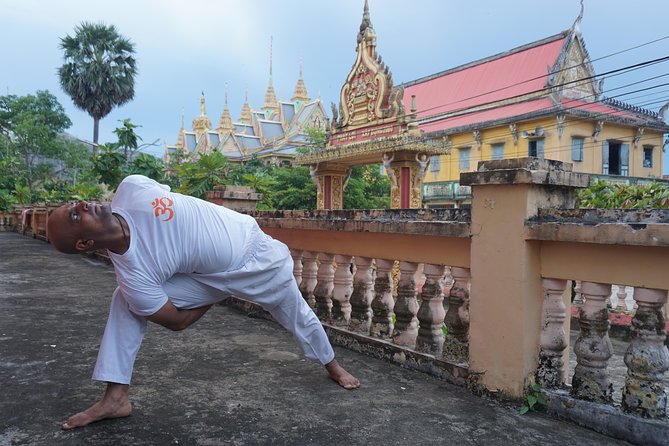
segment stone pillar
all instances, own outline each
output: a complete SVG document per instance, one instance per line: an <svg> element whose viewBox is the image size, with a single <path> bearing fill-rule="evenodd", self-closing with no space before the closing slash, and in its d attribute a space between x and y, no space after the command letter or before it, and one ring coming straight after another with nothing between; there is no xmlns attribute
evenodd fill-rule
<svg viewBox="0 0 669 446"><path fill-rule="evenodd" d="M302 280L300 284L300 290L304 299L308 302L311 308L315 308L315 301L313 292L317 282L317 262L318 254L308 251L304 251L302 255L303 266L302 273Z"/></svg>
<svg viewBox="0 0 669 446"><path fill-rule="evenodd" d="M423 180L428 164L428 159L427 155L408 151L406 152L385 153L381 160L384 166L390 181L391 189L390 199L391 199L390 207L393 209L404 209L409 208L414 209L422 207L422 188Z"/></svg>
<svg viewBox="0 0 669 446"><path fill-rule="evenodd" d="M568 281L560 279L543 279L544 296L542 329L540 339L540 348L539 365L536 376L537 383L545 387L561 387L564 383L564 372L563 353L568 344L564 328L564 324L566 317L566 308L563 300L563 296Z"/></svg>
<svg viewBox="0 0 669 446"><path fill-rule="evenodd" d="M609 311L605 303L611 292L611 285L582 281L582 292L586 301L579 311L580 334L574 345L574 352L577 358L577 363L572 380L572 395L578 398L590 401L605 403L611 401L612 393L612 388L607 371L608 359L612 356L613 350L608 334L609 326Z"/></svg>
<svg viewBox="0 0 669 446"><path fill-rule="evenodd" d="M417 263L401 261L399 262L400 274L400 279L398 285L397 299L395 303L394 310L396 318L395 325L393 329L393 342L398 345L414 348L418 331L418 321L416 317L418 309L418 303L416 297L417 293L415 275L418 265Z"/></svg>
<svg viewBox="0 0 669 446"><path fill-rule="evenodd" d="M334 287L332 297L332 324L344 327L348 326L351 314L351 306L350 299L353 288L353 275L351 271L351 264L352 256L348 255L335 255L335 260L337 268L334 274Z"/></svg>
<svg viewBox="0 0 669 446"><path fill-rule="evenodd" d="M583 305L584 301L583 296L581 290L581 281L575 281L574 291L575 295L572 305L579 307Z"/></svg>
<svg viewBox="0 0 669 446"><path fill-rule="evenodd" d="M290 249L292 260L293 258L293 272L296 282L299 288L302 281L302 250Z"/></svg>
<svg viewBox="0 0 669 446"><path fill-rule="evenodd" d="M626 300L627 296L627 290L625 285L618 285L617 287L618 289L616 295L617 299L616 312L620 312L623 313L627 312Z"/></svg>
<svg viewBox="0 0 669 446"><path fill-rule="evenodd" d="M416 343L417 350L437 356L441 356L444 342L444 338L442 327L445 315L443 304L442 278L444 275L444 266L429 264L425 264L423 269L426 279L422 289L420 307L417 315L419 322L419 328Z"/></svg>
<svg viewBox="0 0 669 446"><path fill-rule="evenodd" d="M445 317L445 321L447 329L443 351L444 357L460 362L467 362L469 355L468 335L469 327L469 288L470 272L469 268L452 267L451 272L454 282L448 300L448 310Z"/></svg>
<svg viewBox="0 0 669 446"><path fill-rule="evenodd" d="M343 194L348 178L348 171L346 167L335 163L320 163L316 166L311 166L311 176L317 187L317 209L343 209Z"/></svg>
<svg viewBox="0 0 669 446"><path fill-rule="evenodd" d="M634 291L634 298L639 306L632 321L632 340L625 354L624 360L628 368L627 375L623 392L622 406L624 410L646 418L662 418L666 415L667 397L663 383L663 376L669 368L669 352L665 344L666 335L665 320L662 314L662 308L667 302L667 290L662 290L636 287Z"/></svg>
<svg viewBox="0 0 669 446"><path fill-rule="evenodd" d="M508 396L519 397L523 396L528 376L534 376L538 365L542 315L542 299L537 298L543 294L539 243L527 242L525 238L525 220L536 216L541 207L573 208L575 200L574 191L575 187L588 187L588 175L571 172L571 164L536 158L518 158L479 162L477 172L461 173L459 184L472 187L471 256L470 266L472 278L470 294L469 361L470 371L481 374L478 382L487 389L500 391ZM495 349L490 346L490 339L495 339ZM514 321L502 326L499 321Z"/></svg>
<svg viewBox="0 0 669 446"><path fill-rule="evenodd" d="M333 261L334 255L320 252L318 257L320 264L317 271L317 282L313 292L315 303L315 312L321 321L330 321L332 317L332 299L334 287L334 270Z"/></svg>
<svg viewBox="0 0 669 446"><path fill-rule="evenodd" d="M377 272L374 287L374 297L371 304L373 315L370 331L371 336L382 338L387 338L391 336L393 326L392 319L392 315L394 304L392 292L393 283L391 273L394 262L391 260L376 259Z"/></svg>
<svg viewBox="0 0 669 446"><path fill-rule="evenodd" d="M353 291L351 295L351 317L349 325L350 330L358 333L369 334L372 316L371 304L373 296L372 259L365 257L355 256L355 263L356 269L353 281Z"/></svg>

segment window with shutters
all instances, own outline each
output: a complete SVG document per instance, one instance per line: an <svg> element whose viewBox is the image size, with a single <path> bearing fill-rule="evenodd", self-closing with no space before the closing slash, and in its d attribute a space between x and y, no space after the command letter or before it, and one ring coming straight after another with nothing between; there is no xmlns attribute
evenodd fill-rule
<svg viewBox="0 0 669 446"><path fill-rule="evenodd" d="M602 141L602 174L629 176L629 144L625 144L615 141Z"/></svg>
<svg viewBox="0 0 669 446"><path fill-rule="evenodd" d="M429 166L430 172L435 173L441 172L440 171L440 162L441 158L439 155L435 155L430 157L430 162Z"/></svg>
<svg viewBox="0 0 669 446"><path fill-rule="evenodd" d="M540 158L544 158L544 139L542 138L540 139L528 140L528 156Z"/></svg>
<svg viewBox="0 0 669 446"><path fill-rule="evenodd" d="M572 161L576 161L578 162L583 161L583 157L584 139L583 137L572 137Z"/></svg>
<svg viewBox="0 0 669 446"><path fill-rule="evenodd" d="M465 171L469 170L470 166L470 147L463 147L465 148L461 148L458 150L459 156L459 170L461 171Z"/></svg>
<svg viewBox="0 0 669 446"><path fill-rule="evenodd" d="M646 168L652 168L653 166L653 146L644 146L643 149L643 167Z"/></svg>
<svg viewBox="0 0 669 446"><path fill-rule="evenodd" d="M491 160L500 160L504 159L504 143L500 143L496 144L492 144L491 146L492 156Z"/></svg>

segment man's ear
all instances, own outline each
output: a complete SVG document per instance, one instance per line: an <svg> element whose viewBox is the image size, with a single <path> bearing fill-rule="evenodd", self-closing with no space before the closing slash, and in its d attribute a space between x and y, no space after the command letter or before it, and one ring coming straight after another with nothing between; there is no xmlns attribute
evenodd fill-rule
<svg viewBox="0 0 669 446"><path fill-rule="evenodd" d="M95 242L94 241L90 239L86 240L82 239L80 239L75 242L75 247L78 251L87 252L85 251L90 251L93 247Z"/></svg>

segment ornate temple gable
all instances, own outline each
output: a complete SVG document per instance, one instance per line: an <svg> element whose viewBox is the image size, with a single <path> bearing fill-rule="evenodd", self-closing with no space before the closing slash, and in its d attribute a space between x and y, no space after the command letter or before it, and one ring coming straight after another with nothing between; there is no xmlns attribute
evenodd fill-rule
<svg viewBox="0 0 669 446"><path fill-rule="evenodd" d="M375 125L394 121L403 123L404 107L402 103L403 88L393 88L392 76L388 68L382 61L376 50L376 34L371 23L367 1L365 1L363 18L357 38L356 60L341 90L340 99L339 114L333 104L333 131L338 132L344 132L366 126Z"/></svg>
<svg viewBox="0 0 669 446"><path fill-rule="evenodd" d="M581 2L581 9L579 14L571 28L567 33L563 46L554 64L550 69L546 87L553 87L559 98L575 99L590 102L598 101L602 92L594 79L595 73L580 30L580 24L583 17L583 2Z"/></svg>
<svg viewBox="0 0 669 446"><path fill-rule="evenodd" d="M194 132L198 135L198 139L209 130L212 128L211 122L209 118L207 117L206 112L205 97L203 92L201 98L201 103L200 107L201 111L200 115L195 118L192 123L192 127Z"/></svg>

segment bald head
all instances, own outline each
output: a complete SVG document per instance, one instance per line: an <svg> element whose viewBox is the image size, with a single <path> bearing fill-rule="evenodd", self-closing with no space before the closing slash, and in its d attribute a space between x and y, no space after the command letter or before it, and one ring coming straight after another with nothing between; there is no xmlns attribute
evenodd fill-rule
<svg viewBox="0 0 669 446"><path fill-rule="evenodd" d="M47 223L47 236L52 245L59 251L65 253L72 254L80 252L76 248L77 237L72 226L69 223L68 211L71 205L67 204L55 209L49 216Z"/></svg>

